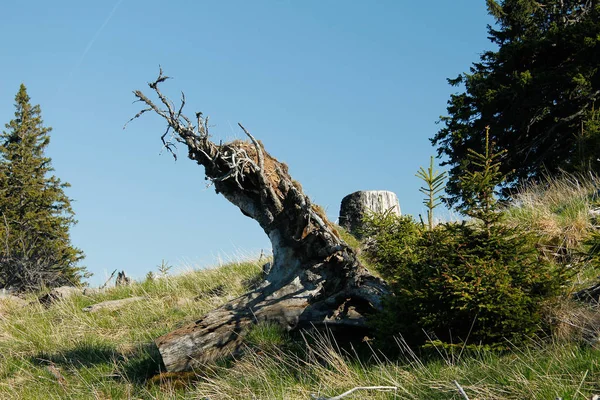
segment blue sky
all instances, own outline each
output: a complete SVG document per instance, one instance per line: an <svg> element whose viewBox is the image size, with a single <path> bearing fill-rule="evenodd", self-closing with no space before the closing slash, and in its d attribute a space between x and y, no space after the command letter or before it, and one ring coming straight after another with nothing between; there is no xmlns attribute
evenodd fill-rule
<svg viewBox="0 0 600 400"><path fill-rule="evenodd" d="M490 44L487 39L486 24L492 23L483 0L433 0L428 2L335 0L271 1L174 1L135 0L91 1L53 1L2 2L0 85L0 122L5 123L13 118L14 98L20 83L25 83L33 103L40 104L45 124L53 128L48 155L52 157L56 175L73 186L67 190L80 223L72 229L72 242L87 254L84 264L95 275L89 283L99 285L113 269L123 269L138 279L165 260L177 268L204 267L235 257L271 250L267 238L257 225L205 184L203 169L187 159L183 147L177 162L161 151L160 136L165 128L160 118L148 114L122 130L124 123L140 109L133 101L132 89L144 89L157 76L159 63L173 80L164 85L164 91L176 99L182 89L187 95L189 116L200 110L210 117L215 141L244 137L236 127L239 122L264 143L269 152L289 165L291 173L315 202L323 206L332 220L337 219L341 198L357 190L391 190L398 194L403 212L415 215L424 212L416 172L435 152L428 139L440 128L435 122L444 113L449 94L457 90L448 86L445 80L466 70Z"/></svg>

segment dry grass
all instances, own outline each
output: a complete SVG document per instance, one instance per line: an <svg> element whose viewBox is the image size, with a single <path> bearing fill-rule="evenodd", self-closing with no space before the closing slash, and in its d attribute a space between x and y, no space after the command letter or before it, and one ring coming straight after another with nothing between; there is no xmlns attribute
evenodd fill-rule
<svg viewBox="0 0 600 400"><path fill-rule="evenodd" d="M547 311L547 315L554 327L553 332L553 338L558 341L563 342L578 342L592 346L597 346L600 342L600 305L595 303L589 304L582 304L578 302L563 299L562 301L552 304Z"/></svg>
<svg viewBox="0 0 600 400"><path fill-rule="evenodd" d="M588 233L591 227L590 213L591 203L600 188L600 179L593 175L563 175L562 177L550 179L537 184L532 184L524 187L515 194L513 203L508 211L508 222L527 227L558 247L569 248L575 248Z"/></svg>
<svg viewBox="0 0 600 400"><path fill-rule="evenodd" d="M213 269L189 272L175 277L168 277L134 284L130 286L114 288L103 293L91 296L76 295L46 308L35 300L25 307L9 304L3 305L3 315L0 319L0 399L78 398L133 398L133 393L142 398L173 398L175 392L161 389L150 395L144 384L145 380L160 371L160 358L152 343L155 338L199 316L246 291L248 286L260 273L261 269L257 262L237 262ZM85 307L102 301L132 297L145 296L148 300L132 303L122 309L88 313L81 311ZM56 379L56 370L65 378L65 382Z"/></svg>
<svg viewBox="0 0 600 400"><path fill-rule="evenodd" d="M548 314L556 326L553 338L536 339L528 346L501 353L480 350L415 352L401 340L396 340L403 356L393 359L363 343L363 348L340 347L329 334L314 332L292 337L272 325L259 326L249 334L246 353L237 359L208 366L192 373L170 374L161 370L160 356L152 342L155 338L197 318L206 312L243 293L261 274L261 262L233 262L214 269L195 271L176 276L139 282L91 296L76 295L46 308L34 301L27 306L0 301L0 399L278 399L307 400L313 396L335 396L357 386L396 386L397 392L372 391L355 393L346 399L462 399L453 382L457 379L471 399L588 399L594 394L600 394L600 313L598 308L564 301L550 306ZM573 258L591 229L590 202L597 189L595 176L584 179L565 177L527 188L515 196L517 206L508 211L508 223L527 227L541 237L540 244L550 253ZM125 298L144 295L148 300L134 303L123 309L86 314L82 308L101 301Z"/></svg>
<svg viewBox="0 0 600 400"><path fill-rule="evenodd" d="M357 386L396 386L397 392L376 391L358 392L347 399L461 399L452 381L457 379L472 399L520 399L587 398L600 391L600 351L584 341L566 340L577 335L565 331L565 338L551 342L540 341L527 348L516 348L504 354L483 351L431 354L417 354L398 340L404 356L390 361L386 355L363 344L364 348L340 347L329 334L314 332L293 338L272 325L259 326L249 336L247 351L238 359L206 367L193 373L169 374L161 371L160 358L151 342L158 336L192 320L210 309L247 290L247 284L261 272L258 263L233 263L214 269L133 284L129 287L114 288L105 293L89 297L77 295L46 308L36 302L24 307L7 304L0 322L0 399L288 399L308 400L313 395L326 397L337 395ZM103 300L129 297L135 295L147 295L148 301L133 304L124 309L91 314L82 312L83 307ZM559 312L566 326L581 324L586 317L585 330L596 332L598 316L596 310L573 307Z"/></svg>
<svg viewBox="0 0 600 400"><path fill-rule="evenodd" d="M590 234L595 224L590 215L593 203L597 201L600 179L594 175L583 175L575 176L566 174L560 177L546 180L540 183L526 186L522 188L513 196L514 200L507 211L507 217L505 222L509 225L521 227L539 237L539 247L546 256L562 263L571 265L575 269L581 269L582 275L579 280L586 280L586 271L582 255L583 250L582 243Z"/></svg>

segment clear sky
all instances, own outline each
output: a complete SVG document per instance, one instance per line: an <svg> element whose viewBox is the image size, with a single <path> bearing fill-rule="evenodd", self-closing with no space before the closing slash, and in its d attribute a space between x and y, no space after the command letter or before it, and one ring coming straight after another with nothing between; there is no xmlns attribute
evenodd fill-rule
<svg viewBox="0 0 600 400"><path fill-rule="evenodd" d="M440 128L435 122L444 113L447 99L457 89L447 86L446 79L466 70L490 44L485 29L492 20L486 13L485 0L379 1L338 0L204 1L106 0L102 1L1 1L0 123L4 124L14 117L14 97L21 82L26 85L33 104L40 104L46 126L53 127L48 155L52 157L56 175L73 186L67 190L80 223L72 229L72 242L87 254L84 263L95 275L89 282L97 286L114 269L123 269L135 278L141 278L164 259L176 268L203 267L236 257L270 251L269 241L257 224L207 187L202 168L186 158L182 147L177 163L167 154L160 155L164 121L148 114L123 130L123 124L140 110L140 104L132 104L134 88L148 90L146 83L156 78L159 64L172 79L164 85L164 91L176 99L183 89L188 99L188 115L200 110L210 117L215 141L244 137L236 126L239 121L256 137L262 140L268 152L288 164L291 173L316 203L323 206L332 220L337 220L341 198L357 190L392 190L398 195L403 213L417 215L424 212L416 172L435 152L428 139Z"/></svg>

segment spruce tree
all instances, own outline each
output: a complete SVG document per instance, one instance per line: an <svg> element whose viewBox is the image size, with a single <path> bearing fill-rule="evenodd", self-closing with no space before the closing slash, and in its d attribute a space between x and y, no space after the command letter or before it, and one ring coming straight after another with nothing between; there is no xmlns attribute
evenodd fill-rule
<svg viewBox="0 0 600 400"><path fill-rule="evenodd" d="M31 105L26 87L22 84L15 98L15 118L5 125L6 129L0 136L0 287L11 288L19 290L34 290L44 287L79 284L83 276L84 268L76 266L83 257L83 252L71 245L69 230L76 222L70 200L65 194L64 189L71 186L52 175L51 159L44 154L50 140L49 134L52 128L44 126L39 105Z"/></svg>
<svg viewBox="0 0 600 400"><path fill-rule="evenodd" d="M431 140L438 148L438 155L445 158L443 165L450 166L447 190L449 203L454 205L461 200L460 177L464 174L469 149L483 153L485 144L480 134L487 125L492 126L489 139L507 151L499 171L506 176L503 194L508 196L511 190L528 181L566 172L600 172L600 123L597 110L600 98L600 4L597 0L487 0L488 10L496 23L488 28L488 36L495 49L483 53L478 61L472 64L470 70L447 82L459 89L448 101L447 115L441 118L442 127Z"/></svg>
<svg viewBox="0 0 600 400"><path fill-rule="evenodd" d="M468 149L465 168L462 176L459 177L458 187L461 203L457 205L457 209L463 214L470 217L479 219L483 224L488 235L491 227L500 220L501 216L499 212L498 202L495 196L495 189L505 181L505 175L501 173L501 158L507 154L506 150L494 152L495 143L490 143L490 126L485 128L485 143L483 152L480 153L472 149Z"/></svg>
<svg viewBox="0 0 600 400"><path fill-rule="evenodd" d="M430 231L434 229L434 221L433 212L435 208L441 204L441 199L440 192L443 190L444 180L446 176L446 172L439 172L434 169L434 159L431 155L429 168L426 170L421 166L416 175L425 182L426 187L422 187L418 190L426 196L422 203L427 207L428 227Z"/></svg>
<svg viewBox="0 0 600 400"><path fill-rule="evenodd" d="M520 227L511 227L502 222L503 210L494 190L506 180L501 168L507 152L499 149L490 138L492 131L486 126L484 135L480 134L484 145L481 152L468 148L463 175L458 177L459 201L457 208L462 214L472 218L471 222L442 223L425 232L418 230L410 220L404 220L401 229L389 229L392 225L383 221L370 227L371 239L378 247L366 248L366 255L393 287L396 296L387 300L388 309L382 318L373 323L383 337L400 334L410 344L450 348L482 345L504 349L508 343L517 344L549 327L543 316L545 304L568 287L571 271L543 257L536 247L539 239ZM428 172L422 169L420 176L427 181L433 181L433 165ZM434 197L434 185L421 191Z"/></svg>

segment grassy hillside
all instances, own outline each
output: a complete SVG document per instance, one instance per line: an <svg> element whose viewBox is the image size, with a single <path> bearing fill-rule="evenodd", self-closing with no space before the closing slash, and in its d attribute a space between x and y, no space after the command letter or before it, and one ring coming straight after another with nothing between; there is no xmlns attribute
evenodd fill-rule
<svg viewBox="0 0 600 400"><path fill-rule="evenodd" d="M441 350L439 354L418 355L399 344L405 350L402 359L392 361L376 351L369 356L360 357L340 349L330 337L309 334L293 340L271 326L260 326L250 335L247 353L237 360L192 374L160 374L160 359L152 343L153 339L196 317L245 290L245 286L259 274L260 268L256 263L234 263L219 268L141 283L89 297L78 295L45 308L37 302L23 308L7 302L3 303L0 324L0 398L10 399L310 399L311 394L334 396L356 386L386 385L399 387L397 392L357 394L353 398L394 399L439 399L460 398L453 381L460 382L472 399L585 398L600 391L600 350L581 341L542 338L533 339L530 347L501 354L455 350L454 354ZM81 308L103 300L124 298L136 295L148 298L116 311L85 313ZM573 315L572 309L563 315Z"/></svg>
<svg viewBox="0 0 600 400"><path fill-rule="evenodd" d="M238 262L211 269L146 281L88 296L75 295L45 308L31 296L27 306L0 300L0 399L310 399L312 395L326 397L338 395L357 386L395 386L398 390L357 392L346 399L461 399L454 381L459 382L471 399L585 399L600 393L600 349L597 345L600 317L596 307L578 305L565 299L552 306L547 315L554 319L556 328L553 337L536 337L526 346L514 347L502 353L479 350L433 348L428 352L410 350L401 339L395 339L402 355L392 360L365 342L360 349L342 348L327 334L303 333L292 337L271 325L259 325L248 336L246 353L238 358L191 373L169 374L161 370L160 358L153 343L155 338L197 318L207 311L246 291L260 277L261 267L258 262ZM522 194L509 216L510 223L521 224L544 231L539 244L549 252L574 259L593 223L589 216L591 185L575 197L574 187L564 183L564 198L551 207L549 186L536 198L532 187ZM145 298L117 310L90 313L82 311L84 307L106 300L126 298L139 295ZM582 285L592 276L591 268L579 278Z"/></svg>

